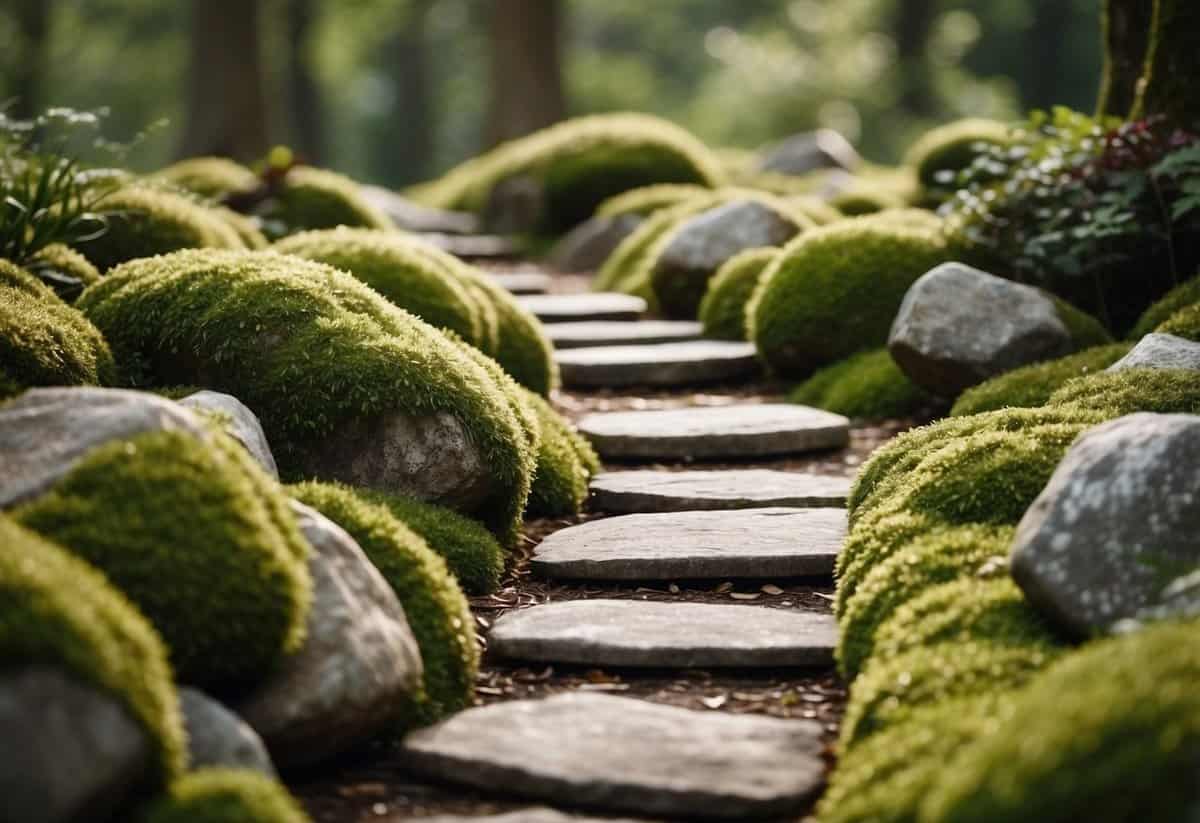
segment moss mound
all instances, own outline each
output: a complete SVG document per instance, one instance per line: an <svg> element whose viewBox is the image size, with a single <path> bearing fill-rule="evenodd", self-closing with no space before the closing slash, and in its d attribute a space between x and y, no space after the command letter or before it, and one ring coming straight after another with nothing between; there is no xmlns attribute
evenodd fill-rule
<svg viewBox="0 0 1200 823"><path fill-rule="evenodd" d="M420 416L450 413L465 428L492 474L492 489L471 510L507 540L516 537L535 461L520 420L494 378L456 344L425 323L394 306L354 278L325 265L269 253L194 251L126 264L80 296L79 306L108 336L122 363L141 364L141 383L152 386L196 385L231 393L256 410L283 473L297 479L326 437L354 421L373 421L395 413Z"/></svg>
<svg viewBox="0 0 1200 823"><path fill-rule="evenodd" d="M155 755L146 776L151 789L181 774L186 765L186 745L180 709L166 652L160 639L140 613L91 566L48 541L0 516L0 659L7 668L31 664L61 667L72 675L116 698L146 731Z"/></svg>
<svg viewBox="0 0 1200 823"><path fill-rule="evenodd" d="M850 217L871 215L891 210L904 208L907 204L904 199L888 188L861 181L857 181L845 190L834 196L828 203L843 216Z"/></svg>
<svg viewBox="0 0 1200 823"><path fill-rule="evenodd" d="M1117 372L1104 372L1070 380L1051 396L1049 405L1073 411L1097 412L1111 418L1139 412L1200 414L1200 371L1172 369L1123 369Z"/></svg>
<svg viewBox="0 0 1200 823"><path fill-rule="evenodd" d="M1155 625L1128 636L1096 642L1052 665L1014 698L1011 723L1002 732L985 737L966 749L924 802L921 820L942 823L1029 821L1048 823L1085 820L1107 823L1138 820L1185 820L1197 807L1196 763L1200 747L1200 694L1194 686L1200 679L1200 621Z"/></svg>
<svg viewBox="0 0 1200 823"><path fill-rule="evenodd" d="M794 210L806 216L816 225L827 225L842 219L846 216L836 208L818 197L810 195L792 195L783 198L784 202Z"/></svg>
<svg viewBox="0 0 1200 823"><path fill-rule="evenodd" d="M1044 405L1053 393L1070 379L1102 371L1126 355L1132 346L1127 343L1115 343L1094 347L1057 359L1027 366L1005 373L967 390L956 401L950 413L953 418L1011 407L1038 407Z"/></svg>
<svg viewBox="0 0 1200 823"><path fill-rule="evenodd" d="M298 803L280 783L260 773L248 770L208 768L192 772L175 782L164 797L149 805L137 819L138 823L309 823L309 818Z"/></svg>
<svg viewBox="0 0 1200 823"><path fill-rule="evenodd" d="M288 171L263 216L274 226L273 232L277 234L290 234L306 230L333 228L341 226L394 230L394 225L388 217L364 198L354 180L331 171L305 166L296 166Z"/></svg>
<svg viewBox="0 0 1200 823"><path fill-rule="evenodd" d="M1172 335L1196 342L1200 342L1200 302L1179 310L1154 330L1158 332Z"/></svg>
<svg viewBox="0 0 1200 823"><path fill-rule="evenodd" d="M788 402L816 407L854 418L899 418L912 416L936 406L937 400L908 379L895 363L887 349L882 348L857 354L843 361L819 370L789 393Z"/></svg>
<svg viewBox="0 0 1200 823"><path fill-rule="evenodd" d="M100 279L100 272L82 255L64 244L52 244L43 248L28 265L29 271L35 274L43 282L50 286L58 296L68 302L72 302L86 286L96 282Z"/></svg>
<svg viewBox="0 0 1200 823"><path fill-rule="evenodd" d="M288 487L293 496L342 526L357 542L395 591L419 646L424 666L424 692L406 720L410 723L427 723L471 705L479 655L474 630L474 620L466 599L444 562L417 534L392 514L388 507L366 501L346 486L310 482Z"/></svg>
<svg viewBox="0 0 1200 823"><path fill-rule="evenodd" d="M1007 145L1012 139L1011 126L1002 122L979 118L969 118L938 127L926 133L911 146L906 157L906 163L915 169L921 185L927 190L952 190L955 175L968 166L990 147Z"/></svg>
<svg viewBox="0 0 1200 823"><path fill-rule="evenodd" d="M262 182L254 172L230 159L212 156L202 156L182 160L157 172L153 177L164 181L206 198L219 199L233 193L255 190Z"/></svg>
<svg viewBox="0 0 1200 823"><path fill-rule="evenodd" d="M1141 316L1130 333L1128 339L1135 341L1155 330L1182 309L1200 302L1200 277L1195 277L1175 287L1146 310Z"/></svg>
<svg viewBox="0 0 1200 823"><path fill-rule="evenodd" d="M237 235L243 247L253 250L266 248L270 243L261 229L261 225L258 218L245 215L223 206L214 206L209 208L210 212L228 225Z"/></svg>
<svg viewBox="0 0 1200 823"><path fill-rule="evenodd" d="M252 683L267 674L284 655L297 649L303 640L311 585L307 564L307 546L288 511L285 498L235 442L220 436L208 444L181 432L157 432L107 444L93 450L47 492L12 512L15 519L96 566L149 617L169 647L171 660L182 681L213 688L228 688Z"/></svg>
<svg viewBox="0 0 1200 823"><path fill-rule="evenodd" d="M646 217L661 209L670 207L696 196L710 193L711 189L705 186L692 184L664 184L645 186L629 190L603 201L596 209L596 215L612 217L629 214Z"/></svg>
<svg viewBox="0 0 1200 823"><path fill-rule="evenodd" d="M945 243L933 232L896 227L868 220L842 222L807 232L788 245L763 276L748 308L750 337L769 366L780 375L799 377L862 350L883 346L904 295L915 280L948 258Z"/></svg>
<svg viewBox="0 0 1200 823"><path fill-rule="evenodd" d="M600 468L600 461L590 444L540 396L528 393L527 400L537 417L541 434L536 471L526 514L531 517L554 517L574 515L580 512L587 497L589 480Z"/></svg>
<svg viewBox="0 0 1200 823"><path fill-rule="evenodd" d="M747 339L746 322L746 308L763 272L780 251L775 248L756 248L742 251L722 265L708 283L706 291L699 307L699 318L703 326L705 336L718 339L742 341Z"/></svg>

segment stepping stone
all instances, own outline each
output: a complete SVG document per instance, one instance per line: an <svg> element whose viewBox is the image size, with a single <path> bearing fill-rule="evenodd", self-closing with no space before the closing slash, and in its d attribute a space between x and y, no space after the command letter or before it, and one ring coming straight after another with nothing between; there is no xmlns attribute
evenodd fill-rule
<svg viewBox="0 0 1200 823"><path fill-rule="evenodd" d="M832 667L838 627L832 614L768 608L759 606L601 599L558 602L511 612L498 619L489 635L489 651L504 658L545 663L565 663L591 666L693 668Z"/></svg>
<svg viewBox="0 0 1200 823"><path fill-rule="evenodd" d="M491 235L459 235L440 233L420 233L418 237L448 253L461 258L510 258L516 255L518 250L513 241L506 237Z"/></svg>
<svg viewBox="0 0 1200 823"><path fill-rule="evenodd" d="M529 807L506 813L481 816L469 815L443 815L421 818L422 823L652 823L644 819L579 816L560 812L547 807Z"/></svg>
<svg viewBox="0 0 1200 823"><path fill-rule="evenodd" d="M552 281L551 276L541 271L516 269L514 270L492 271L485 271L489 278L509 292L515 295L541 295L548 291Z"/></svg>
<svg viewBox="0 0 1200 823"><path fill-rule="evenodd" d="M821 728L814 722L692 710L607 695L575 693L534 700L511 701L465 710L436 725L408 734L402 752L404 762L414 773L488 790L518 794L554 803L604 810L686 818L765 819L804 812L823 780Z"/></svg>
<svg viewBox="0 0 1200 823"><path fill-rule="evenodd" d="M546 329L547 334L556 349L572 349L577 348L679 342L698 340L702 338L703 327L700 323L692 321L650 320L634 321L586 321L549 324Z"/></svg>
<svg viewBox="0 0 1200 823"><path fill-rule="evenodd" d="M603 519L563 529L547 537L536 549L531 565L538 574L549 578L619 581L830 576L847 530L847 516L844 510L828 508L764 508L733 511L699 511L657 514L635 514Z"/></svg>
<svg viewBox="0 0 1200 823"><path fill-rule="evenodd" d="M749 343L702 340L696 341L649 345L607 346L572 349L556 353L555 358L560 368L563 385L569 387L684 386L752 377L761 371L755 347Z"/></svg>
<svg viewBox="0 0 1200 823"><path fill-rule="evenodd" d="M545 323L593 320L636 320L648 310L647 302L641 298L619 293L592 292L575 294L537 295L518 298L518 302Z"/></svg>
<svg viewBox="0 0 1200 823"><path fill-rule="evenodd" d="M777 506L802 508L811 507L844 508L852 482L851 478L760 469L711 471L628 471L603 473L591 480L589 506L590 510L615 514L740 509Z"/></svg>
<svg viewBox="0 0 1200 823"><path fill-rule="evenodd" d="M849 420L843 416L803 406L787 404L742 405L588 414L577 426L605 459L734 459L784 455L846 446L849 441Z"/></svg>

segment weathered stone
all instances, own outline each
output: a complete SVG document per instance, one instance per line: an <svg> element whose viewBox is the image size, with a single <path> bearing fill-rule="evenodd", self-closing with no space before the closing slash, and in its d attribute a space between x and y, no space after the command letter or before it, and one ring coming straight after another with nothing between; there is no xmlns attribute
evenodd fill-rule
<svg viewBox="0 0 1200 823"><path fill-rule="evenodd" d="M641 216L632 213L614 216L595 216L577 226L561 238L551 251L548 259L551 266L560 272L576 273L591 272L599 269L625 238L633 233L643 220Z"/></svg>
<svg viewBox="0 0 1200 823"><path fill-rule="evenodd" d="M185 431L207 440L212 436L204 421L191 411L171 401L148 393L113 389L73 387L31 389L0 408L0 508L9 507L42 493L64 476L91 450L107 442L162 430Z"/></svg>
<svg viewBox="0 0 1200 823"><path fill-rule="evenodd" d="M1136 414L1105 423L1084 433L1070 448L1043 491L1021 520L1013 544L1012 575L1032 603L1062 628L1079 637L1087 637L1160 602L1168 582L1200 564L1200 416Z"/></svg>
<svg viewBox="0 0 1200 823"><path fill-rule="evenodd" d="M1152 333L1142 338L1129 353L1108 368L1107 371L1114 372L1130 369L1169 369L1200 370L1200 344L1170 334Z"/></svg>
<svg viewBox="0 0 1200 823"><path fill-rule="evenodd" d="M499 286L514 295L539 295L547 292L552 282L551 276L539 269L532 267L493 270L483 269L484 273Z"/></svg>
<svg viewBox="0 0 1200 823"><path fill-rule="evenodd" d="M849 420L842 416L802 406L786 404L742 405L591 414L581 420L578 427L603 457L613 459L703 459L764 457L843 447L849 442Z"/></svg>
<svg viewBox="0 0 1200 823"><path fill-rule="evenodd" d="M583 816L563 813L547 807L528 807L511 812L492 815L440 815L421 819L425 823L652 823L650 821L642 819Z"/></svg>
<svg viewBox="0 0 1200 823"><path fill-rule="evenodd" d="M386 727L400 704L420 686L423 670L418 647L394 592L353 539L344 530L311 508L292 502L302 531L313 550L310 561L314 590L304 646L282 664L273 676L236 708L243 718L261 735L277 764L282 768L316 763L340 752Z"/></svg>
<svg viewBox="0 0 1200 823"><path fill-rule="evenodd" d="M703 338L703 328L700 323L692 321L650 320L633 321L587 321L546 324L547 335L556 349L565 349L694 341Z"/></svg>
<svg viewBox="0 0 1200 823"><path fill-rule="evenodd" d="M1027 364L1063 356L1077 349L1072 336L1059 314L1055 302L1039 289L1006 280L956 262L936 267L916 281L905 296L890 332L888 347L896 363L912 381L938 395L951 398L989 378Z"/></svg>
<svg viewBox="0 0 1200 823"><path fill-rule="evenodd" d="M86 820L105 820L140 788L151 766L151 744L144 730L115 698L76 681L58 669L46 666L7 667L0 675L0 777L0 820L24 823L63 823Z"/></svg>
<svg viewBox="0 0 1200 823"><path fill-rule="evenodd" d="M544 323L592 320L636 320L647 311L646 301L641 298L620 293L602 292L530 296L518 298L519 303Z"/></svg>
<svg viewBox="0 0 1200 823"><path fill-rule="evenodd" d="M800 226L779 212L757 201L739 200L722 205L691 218L681 225L656 261L653 275L655 292L661 309L667 316L684 319L694 319L711 278L722 265L739 252L752 248L781 246L800 232Z"/></svg>
<svg viewBox="0 0 1200 823"><path fill-rule="evenodd" d="M439 233L422 233L415 236L423 241L459 258L468 259L506 259L518 255L518 247L510 238L487 234L479 235L463 235Z"/></svg>
<svg viewBox="0 0 1200 823"><path fill-rule="evenodd" d="M831 614L750 606L620 600L577 600L541 605L508 613L498 620L489 634L489 652L505 658L546 663L564 663L591 666L696 668L723 667L827 667L833 664L833 651L837 641L837 623Z"/></svg>
<svg viewBox="0 0 1200 823"><path fill-rule="evenodd" d="M564 386L570 388L612 388L634 386L688 386L741 379L755 376L761 370L755 348L751 343L701 340L688 342L642 345L578 348L557 352L556 357Z"/></svg>
<svg viewBox="0 0 1200 823"><path fill-rule="evenodd" d="M1124 634L1139 630L1149 623L1165 620L1188 620L1200 617L1200 569L1177 578L1164 588L1155 605L1139 611L1135 618L1121 620L1114 624L1112 632Z"/></svg>
<svg viewBox="0 0 1200 823"><path fill-rule="evenodd" d="M190 769L217 767L255 770L273 777L277 775L266 748L258 734L237 715L217 701L194 689L181 687L179 694L188 740L188 763Z"/></svg>
<svg viewBox="0 0 1200 823"><path fill-rule="evenodd" d="M861 165L861 158L850 142L838 132L828 129L814 131L795 135L771 147L762 158L758 167L762 171L793 175L801 175L821 169L843 169L852 172Z"/></svg>
<svg viewBox="0 0 1200 823"><path fill-rule="evenodd" d="M699 511L659 514L636 514L596 520L554 532L536 548L531 567L539 574L553 578L601 580L666 580L712 578L762 578L830 575L847 529L846 512L836 509L763 508L732 511Z"/></svg>
<svg viewBox="0 0 1200 823"><path fill-rule="evenodd" d="M389 189L372 185L360 185L360 192L365 199L388 216L399 229L419 233L439 233L455 235L477 234L481 229L479 219L474 214L433 208L419 204Z"/></svg>
<svg viewBox="0 0 1200 823"><path fill-rule="evenodd" d="M811 722L697 711L606 695L563 694L541 700L513 701L467 710L433 727L414 732L405 740L404 759L413 770L439 779L591 808L688 818L765 819L803 811L823 780L819 724Z"/></svg>
<svg viewBox="0 0 1200 823"><path fill-rule="evenodd" d="M226 431L243 446L268 474L278 479L278 470L263 429L256 415L238 399L232 395L206 390L201 390L178 401L181 405L197 411L217 415L224 425Z"/></svg>
<svg viewBox="0 0 1200 823"><path fill-rule="evenodd" d="M844 507L852 482L850 478L759 469L712 471L641 471L611 472L598 475L591 481L589 504L591 510L617 514L739 509L769 507Z"/></svg>

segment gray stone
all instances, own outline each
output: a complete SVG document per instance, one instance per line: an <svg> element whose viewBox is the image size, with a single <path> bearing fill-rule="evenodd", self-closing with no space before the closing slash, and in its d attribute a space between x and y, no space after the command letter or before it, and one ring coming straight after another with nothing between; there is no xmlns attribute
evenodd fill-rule
<svg viewBox="0 0 1200 823"><path fill-rule="evenodd" d="M838 132L828 129L814 131L795 135L771 147L760 160L758 170L793 175L802 175L822 169L842 169L853 172L862 164L861 158L850 142Z"/></svg>
<svg viewBox="0 0 1200 823"><path fill-rule="evenodd" d="M811 722L697 711L599 694L563 694L541 700L513 701L467 710L437 725L408 735L403 750L406 764L418 773L490 790L501 790L553 802L607 810L688 818L761 819L803 812L820 786L824 775L820 725Z"/></svg>
<svg viewBox="0 0 1200 823"><path fill-rule="evenodd" d="M486 234L480 235L463 235L440 233L421 233L414 236L421 240L459 258L468 259L507 259L516 256L519 250L514 241L506 237Z"/></svg>
<svg viewBox="0 0 1200 823"><path fill-rule="evenodd" d="M151 743L144 729L116 699L88 685L76 681L57 668L42 666L7 667L0 675L0 775L0 820L16 823L66 823L70 821L105 820L141 787L151 766Z"/></svg>
<svg viewBox="0 0 1200 823"><path fill-rule="evenodd" d="M489 190L483 211L483 223L489 231L505 235L519 235L535 233L546 214L547 206L544 187L538 178L532 175L519 174L498 181Z"/></svg>
<svg viewBox="0 0 1200 823"><path fill-rule="evenodd" d="M781 246L800 232L800 226L774 209L754 200L740 200L725 204L688 219L675 232L655 263L653 275L655 293L658 297L661 310L671 317L691 320L696 317L709 280L724 263L741 251L754 248Z"/></svg>
<svg viewBox="0 0 1200 823"><path fill-rule="evenodd" d="M1110 373L1129 369L1167 369L1200 370L1200 344L1171 334L1153 333L1143 337L1130 352L1107 369Z"/></svg>
<svg viewBox="0 0 1200 823"><path fill-rule="evenodd" d="M633 386L686 386L729 381L753 377L759 373L760 367L755 347L750 343L702 340L688 342L621 346L608 346L571 349L557 352L555 358L559 366L563 385L568 388L615 388Z"/></svg>
<svg viewBox="0 0 1200 823"><path fill-rule="evenodd" d="M278 479L278 470L264 432L257 416L237 398L231 395L207 390L202 390L177 401L182 405L194 410L218 416L227 432L243 446L268 474Z"/></svg>
<svg viewBox="0 0 1200 823"><path fill-rule="evenodd" d="M1065 356L1077 348L1051 297L1037 288L1009 281L958 263L947 263L935 268L917 280L905 296L890 332L888 347L896 363L912 381L938 395L950 398L990 378L1024 365Z"/></svg>
<svg viewBox="0 0 1200 823"><path fill-rule="evenodd" d="M608 292L528 296L518 298L518 303L544 323L592 320L636 320L647 311L648 307L644 299L630 295Z"/></svg>
<svg viewBox="0 0 1200 823"><path fill-rule="evenodd" d="M597 599L550 603L507 613L497 621L489 634L489 652L505 658L546 663L564 663L591 666L696 668L724 667L757 668L833 666L838 625L831 614L755 606Z"/></svg>
<svg viewBox="0 0 1200 823"><path fill-rule="evenodd" d="M592 521L555 532L536 547L531 566L536 573L551 578L636 581L717 578L768 578L830 575L847 530L847 516L843 510L826 508L800 509L778 508L626 515Z"/></svg>
<svg viewBox="0 0 1200 823"><path fill-rule="evenodd" d="M545 332L556 349L567 349L638 344L650 344L693 341L703 338L703 324L692 321L651 320L634 321L587 321L546 324Z"/></svg>
<svg viewBox="0 0 1200 823"><path fill-rule="evenodd" d="M272 677L237 707L238 712L261 736L280 768L316 764L387 728L399 706L420 687L423 671L419 650L400 604L391 588L352 538L344 530L311 508L292 502L302 531L313 550L310 560L314 589L304 646L283 663Z"/></svg>
<svg viewBox="0 0 1200 823"><path fill-rule="evenodd" d="M1043 491L1021 520L1013 543L1012 574L1030 601L1053 621L1076 636L1087 637L1160 602L1170 580L1200 566L1200 416L1135 414L1102 424L1084 433L1070 448Z"/></svg>
<svg viewBox="0 0 1200 823"><path fill-rule="evenodd" d="M365 199L388 216L399 229L419 233L440 233L454 235L477 234L481 228L478 218L472 214L433 208L419 204L389 189L372 185L360 185L360 192Z"/></svg>
<svg viewBox="0 0 1200 823"><path fill-rule="evenodd" d="M624 214L613 216L595 216L574 228L560 239L551 251L548 259L551 266L560 272L577 273L592 272L598 270L624 239L633 233L643 220L640 215Z"/></svg>
<svg viewBox="0 0 1200 823"><path fill-rule="evenodd" d="M591 414L583 418L578 427L603 457L613 459L733 459L785 455L818 450L844 447L849 441L849 420L842 416L802 406L786 404L756 404Z"/></svg>
<svg viewBox="0 0 1200 823"><path fill-rule="evenodd" d="M184 687L178 691L188 739L188 768L222 767L254 770L272 777L276 777L276 771L264 744L258 734L237 715L217 701L194 689Z"/></svg>
<svg viewBox="0 0 1200 823"><path fill-rule="evenodd" d="M113 389L74 387L30 389L0 409L0 508L10 507L44 492L65 475L91 450L110 441L130 438L144 433L168 430L186 432L208 441L211 434L204 421L191 411L171 401L148 393Z"/></svg>
<svg viewBox="0 0 1200 823"><path fill-rule="evenodd" d="M1148 623L1164 620L1188 620L1200 617L1200 569L1175 579L1164 589L1154 605L1138 612L1135 618L1121 620L1114 624L1113 632L1123 634L1138 630Z"/></svg>
<svg viewBox="0 0 1200 823"><path fill-rule="evenodd" d="M484 273L499 286L514 295L539 295L547 292L552 282L551 276L539 269L531 267L496 270L483 269Z"/></svg>
<svg viewBox="0 0 1200 823"><path fill-rule="evenodd" d="M423 823L652 823L644 819L583 816L563 813L547 807L527 807L512 812L490 815L444 815L422 818Z"/></svg>
<svg viewBox="0 0 1200 823"><path fill-rule="evenodd" d="M591 510L616 514L741 509L767 507L845 507L852 480L850 478L759 469L712 471L631 471L602 473L591 480L589 504Z"/></svg>

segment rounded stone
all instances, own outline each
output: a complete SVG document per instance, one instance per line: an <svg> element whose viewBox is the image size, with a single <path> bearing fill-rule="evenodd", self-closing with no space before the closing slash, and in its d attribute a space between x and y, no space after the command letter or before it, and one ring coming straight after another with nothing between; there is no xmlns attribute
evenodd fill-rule
<svg viewBox="0 0 1200 823"><path fill-rule="evenodd" d="M614 514L740 509L766 507L822 507L845 508L852 478L761 469L711 471L632 471L604 473L594 477L590 485L589 509Z"/></svg>
<svg viewBox="0 0 1200 823"><path fill-rule="evenodd" d="M612 346L581 348L558 352L556 356L564 386L583 388L610 388L634 386L684 386L727 381L752 377L760 372L760 366L754 346L749 343L701 340L697 341L648 345Z"/></svg>
<svg viewBox="0 0 1200 823"><path fill-rule="evenodd" d="M594 347L681 342L700 340L704 334L702 324L692 321L643 320L635 322L621 321L586 321L550 324L546 327L547 335L556 349L568 349Z"/></svg>
<svg viewBox="0 0 1200 823"><path fill-rule="evenodd" d="M515 295L540 295L546 293L552 282L550 275L538 269L530 267L528 268L496 270L483 269L488 278L507 291Z"/></svg>

